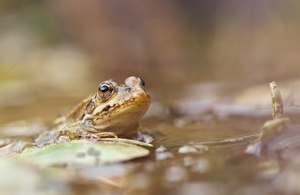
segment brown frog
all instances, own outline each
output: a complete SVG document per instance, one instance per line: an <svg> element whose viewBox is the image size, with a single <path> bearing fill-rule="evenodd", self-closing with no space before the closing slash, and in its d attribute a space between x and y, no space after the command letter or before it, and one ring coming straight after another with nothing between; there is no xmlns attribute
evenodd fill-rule
<svg viewBox="0 0 300 195"><path fill-rule="evenodd" d="M115 137L119 136L123 137L130 138L137 134L137 130L140 121L146 112L150 104L150 97L144 90L145 85L142 79L133 76L126 79L124 83L120 85L111 80L104 81L99 86L96 94L92 95L75 106L71 111L55 120L55 127L53 133L55 132L55 142L62 142L74 139L80 139L82 138L93 139L104 137ZM48 132L48 136L41 136L35 141L40 142L50 136Z"/></svg>

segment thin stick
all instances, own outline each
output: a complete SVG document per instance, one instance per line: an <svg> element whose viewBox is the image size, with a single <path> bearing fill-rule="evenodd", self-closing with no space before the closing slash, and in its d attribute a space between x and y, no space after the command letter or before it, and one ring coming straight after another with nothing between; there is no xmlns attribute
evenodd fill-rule
<svg viewBox="0 0 300 195"><path fill-rule="evenodd" d="M271 96L272 100L272 115L273 119L280 118L282 117L283 113L283 103L279 88L277 86L275 82L274 81L270 83Z"/></svg>

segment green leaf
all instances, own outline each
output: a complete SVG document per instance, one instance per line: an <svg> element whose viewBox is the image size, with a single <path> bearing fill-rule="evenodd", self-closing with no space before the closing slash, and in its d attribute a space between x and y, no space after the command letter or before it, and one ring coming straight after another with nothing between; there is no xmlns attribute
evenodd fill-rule
<svg viewBox="0 0 300 195"><path fill-rule="evenodd" d="M57 144L46 146L42 148L37 148L25 151L20 154L13 155L12 158L18 158L30 161L31 162L40 166L68 165L97 165L105 163L112 163L126 161L137 158L149 155L149 150L139 146L131 144L119 142L103 142L105 141L98 142L94 142L83 140L74 140L66 143Z"/></svg>

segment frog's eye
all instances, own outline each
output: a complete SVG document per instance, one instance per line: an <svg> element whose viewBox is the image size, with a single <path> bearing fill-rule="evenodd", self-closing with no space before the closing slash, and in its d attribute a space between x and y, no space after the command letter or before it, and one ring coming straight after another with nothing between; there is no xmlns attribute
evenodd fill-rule
<svg viewBox="0 0 300 195"><path fill-rule="evenodd" d="M97 96L103 101L104 101L108 100L115 92L115 88L114 85L110 82L104 82L99 85Z"/></svg>
<svg viewBox="0 0 300 195"><path fill-rule="evenodd" d="M139 78L137 78L139 81L141 86L145 87L145 81L144 83L143 79Z"/></svg>

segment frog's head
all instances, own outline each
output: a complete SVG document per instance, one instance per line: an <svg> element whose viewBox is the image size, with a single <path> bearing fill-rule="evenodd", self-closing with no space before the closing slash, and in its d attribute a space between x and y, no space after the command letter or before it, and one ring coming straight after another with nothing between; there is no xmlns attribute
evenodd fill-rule
<svg viewBox="0 0 300 195"><path fill-rule="evenodd" d="M82 118L83 122L88 122L92 125L95 130L102 131L111 131L122 135L131 133L130 131L136 130L139 122L146 112L150 104L150 97L145 91L145 84L142 79L132 76L125 80L124 84L119 85L115 82L111 80L104 81L99 85L98 90L93 99L93 106L87 107L88 110L86 115Z"/></svg>

